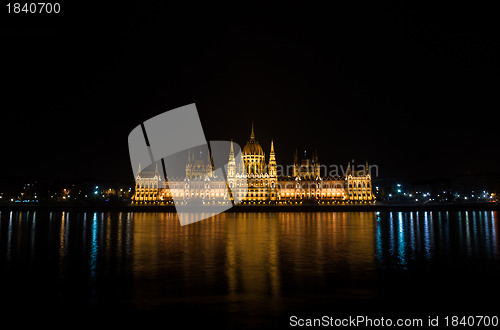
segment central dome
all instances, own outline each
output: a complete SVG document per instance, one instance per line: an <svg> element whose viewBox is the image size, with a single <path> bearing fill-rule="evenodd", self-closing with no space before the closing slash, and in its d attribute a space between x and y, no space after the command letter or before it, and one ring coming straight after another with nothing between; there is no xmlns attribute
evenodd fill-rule
<svg viewBox="0 0 500 330"><path fill-rule="evenodd" d="M253 127L253 122L252 124L252 128L251 135L250 139L244 147L242 151L243 156L244 155L255 155L264 156L264 153L262 148L259 143L255 140L254 130Z"/></svg>
<svg viewBox="0 0 500 330"><path fill-rule="evenodd" d="M259 143L255 141L250 141L244 146L243 150L243 154L246 155L261 155L263 156L264 154L263 150Z"/></svg>

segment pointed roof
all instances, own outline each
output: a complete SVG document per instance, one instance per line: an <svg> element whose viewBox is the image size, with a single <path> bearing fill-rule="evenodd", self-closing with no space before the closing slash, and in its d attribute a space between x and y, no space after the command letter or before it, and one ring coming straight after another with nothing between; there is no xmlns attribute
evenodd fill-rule
<svg viewBox="0 0 500 330"><path fill-rule="evenodd" d="M251 134L250 138L252 140L250 141L255 140L254 127L253 121L252 120L251 129Z"/></svg>
<svg viewBox="0 0 500 330"><path fill-rule="evenodd" d="M252 122L252 127L250 139L245 146L242 151L243 156L244 155L255 155L264 156L264 153L261 146L260 145L255 139L254 129L253 120Z"/></svg>
<svg viewBox="0 0 500 330"><path fill-rule="evenodd" d="M276 160L275 156L274 145L273 140L271 140L271 148L269 160L269 164L272 165L276 165Z"/></svg>
<svg viewBox="0 0 500 330"><path fill-rule="evenodd" d="M233 144L233 140L231 139L230 149L229 158L229 162L233 162L233 163L235 162L234 149Z"/></svg>

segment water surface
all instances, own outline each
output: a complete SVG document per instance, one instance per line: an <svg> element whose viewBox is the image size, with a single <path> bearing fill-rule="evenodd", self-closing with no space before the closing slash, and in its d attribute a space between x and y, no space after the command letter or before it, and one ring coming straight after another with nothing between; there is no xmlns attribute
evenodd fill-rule
<svg viewBox="0 0 500 330"><path fill-rule="evenodd" d="M387 316L412 313L426 315L451 312L496 311L490 299L500 294L499 277L498 214L492 211L442 212L389 212L269 213L226 213L207 220L181 227L174 213L66 212L2 212L0 216L0 299L5 313L22 311L42 318L60 314L87 321L98 315L113 324L131 321L165 320L166 324L209 324L214 322L221 327L246 327L287 325L290 315L312 316L369 314Z"/></svg>

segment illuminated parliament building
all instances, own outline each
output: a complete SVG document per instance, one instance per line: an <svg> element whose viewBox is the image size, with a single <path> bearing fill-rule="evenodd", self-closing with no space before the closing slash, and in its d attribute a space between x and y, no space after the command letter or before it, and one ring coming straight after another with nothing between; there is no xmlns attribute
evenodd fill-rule
<svg viewBox="0 0 500 330"><path fill-rule="evenodd" d="M287 167L289 173L281 174L277 165L273 140L271 144L269 156L267 162L263 149L255 137L253 123L250 138L241 151L241 157L235 157L235 153L231 142L228 162L226 166L226 179L214 175L213 163L209 154L204 157L188 153L186 164L185 176L181 178L169 178L165 180L158 170L158 164L154 172L147 173L139 169L136 179L135 192L132 200L132 204L153 204L166 205L173 204L173 200L187 203L195 200L204 204L225 203L232 203L238 201L240 205L260 205L264 204L283 205L314 204L324 205L331 204L375 203L375 198L372 192L372 183L367 164L362 170L356 170L349 164L343 176L333 176L321 175L321 167L317 153L313 153L312 157L300 159L296 150L293 165Z"/></svg>

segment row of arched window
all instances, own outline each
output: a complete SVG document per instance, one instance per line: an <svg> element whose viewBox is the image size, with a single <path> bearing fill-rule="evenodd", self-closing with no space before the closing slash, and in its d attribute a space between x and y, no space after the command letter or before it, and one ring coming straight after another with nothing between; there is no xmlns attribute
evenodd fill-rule
<svg viewBox="0 0 500 330"><path fill-rule="evenodd" d="M369 182L367 183L364 182L360 183L358 181L357 185L356 182L353 186L353 183L349 183L349 187L350 189L355 188L370 188L370 184Z"/></svg>

